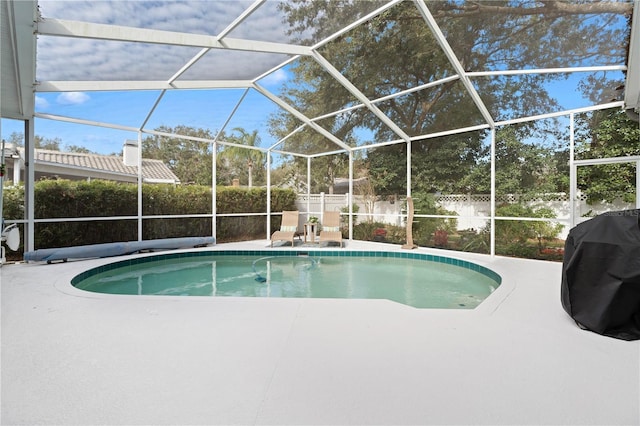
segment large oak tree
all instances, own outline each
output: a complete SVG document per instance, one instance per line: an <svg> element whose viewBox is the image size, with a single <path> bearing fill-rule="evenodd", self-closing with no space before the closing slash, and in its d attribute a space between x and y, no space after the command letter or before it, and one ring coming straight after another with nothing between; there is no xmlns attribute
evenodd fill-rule
<svg viewBox="0 0 640 426"><path fill-rule="evenodd" d="M425 2L465 71L510 70L580 66L587 64L616 64L625 61L629 26L623 24L633 11L631 2L579 1L493 1L429 1ZM352 83L406 134L413 137L484 123L482 114L468 91L458 78L398 97L386 96L451 77L456 71L413 2L405 0L322 46L318 52ZM345 108L342 113L321 119L317 123L350 145L399 140L399 135L367 108L347 109L359 102L313 59L301 58L290 66L294 77L281 94L291 105L312 118ZM469 190L470 177L480 165L484 169L486 155L485 132L477 131L447 137L421 140L412 143L412 172L415 190L431 192ZM473 78L472 83L495 120L518 116L528 116L545 113L557 107L558 102L546 86L550 81L566 79L567 73L544 73L513 76ZM386 2L366 2L354 0L294 0L283 4L291 34L302 44L313 45L343 26ZM368 152L369 175L374 179L379 193L403 193L406 173L406 144L375 148ZM306 131L288 138L287 143L302 151L318 152L338 148L329 140L316 132ZM611 84L604 75L592 75L583 87L590 98L600 101L611 95ZM286 113L272 119L272 131L281 138L292 133L301 124ZM332 160L314 159L314 179L327 181ZM538 130L532 122L529 136L524 125L519 130L522 141ZM362 129L367 129L373 140L362 140Z"/></svg>

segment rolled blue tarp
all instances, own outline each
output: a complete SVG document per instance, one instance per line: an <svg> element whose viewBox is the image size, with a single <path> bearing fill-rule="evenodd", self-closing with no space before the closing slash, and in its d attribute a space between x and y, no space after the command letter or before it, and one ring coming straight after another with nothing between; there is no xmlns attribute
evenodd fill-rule
<svg viewBox="0 0 640 426"><path fill-rule="evenodd" d="M174 238L138 241L108 243L59 248L41 249L24 253L24 261L44 261L48 262L60 260L109 257L130 254L142 251L165 250L196 247L211 245L215 244L215 237L183 237L181 238Z"/></svg>

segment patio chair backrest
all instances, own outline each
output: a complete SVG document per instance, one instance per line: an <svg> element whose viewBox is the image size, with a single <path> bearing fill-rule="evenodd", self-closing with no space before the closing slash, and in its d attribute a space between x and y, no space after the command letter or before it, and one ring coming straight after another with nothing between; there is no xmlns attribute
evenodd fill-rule
<svg viewBox="0 0 640 426"><path fill-rule="evenodd" d="M323 216L322 223L324 227L339 227L340 225L340 212L338 211L324 211Z"/></svg>
<svg viewBox="0 0 640 426"><path fill-rule="evenodd" d="M282 215L281 228L284 227L293 227L298 228L298 223L299 211L283 211Z"/></svg>

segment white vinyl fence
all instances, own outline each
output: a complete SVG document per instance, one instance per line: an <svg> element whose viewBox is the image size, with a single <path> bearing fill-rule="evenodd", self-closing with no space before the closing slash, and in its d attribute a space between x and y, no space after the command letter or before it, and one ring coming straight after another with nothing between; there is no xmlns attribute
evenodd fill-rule
<svg viewBox="0 0 640 426"><path fill-rule="evenodd" d="M440 207L457 215L458 230L473 229L480 229L485 225L490 216L491 205L489 194L448 194L434 196L437 203ZM373 203L369 203L361 196L353 196L353 203L359 206L359 210L356 214L356 223L366 221L368 217L373 217L374 221L400 226L404 224L405 206L405 199L397 196L377 200ZM348 194L333 195L321 193L308 196L304 193L298 196L296 205L302 215L317 216L321 218L322 211L348 211ZM570 229L570 210L569 195L564 193L548 194L540 198L527 201L526 205L535 208L545 207L553 210L559 222L565 225L564 230L558 237L565 239ZM586 196L580 194L575 204L575 210L576 223L586 220L590 217L610 211L633 209L637 207L632 203L625 203L621 201L613 203L602 203L590 205L586 201ZM496 200L497 205L505 203L516 203L520 198L516 195L499 196ZM367 204L374 205L371 213ZM416 211L416 216L421 213Z"/></svg>

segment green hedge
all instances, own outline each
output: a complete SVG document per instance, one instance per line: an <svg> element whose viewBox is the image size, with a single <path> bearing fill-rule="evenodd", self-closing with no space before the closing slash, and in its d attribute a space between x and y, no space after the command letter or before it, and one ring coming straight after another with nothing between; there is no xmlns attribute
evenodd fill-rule
<svg viewBox="0 0 640 426"><path fill-rule="evenodd" d="M73 218L119 216L137 216L138 206L138 189L136 184L119 183L106 181L92 181L45 180L36 182L34 189L35 218ZM48 223L35 224L35 248L65 247L88 244L138 240L136 219ZM210 187L197 185L142 184L143 216L167 215L212 214L212 192ZM212 232L211 218L149 218L143 220L142 239L150 239L195 236L210 236ZM216 208L218 214L233 213L266 213L267 188L217 187ZM265 216L245 217L217 217L217 240L222 242L261 238L266 236ZM24 187L7 187L4 191L4 215L6 220L19 220L24 218ZM271 212L295 209L295 191L271 188ZM272 229L279 227L280 217L274 216L271 225Z"/></svg>

